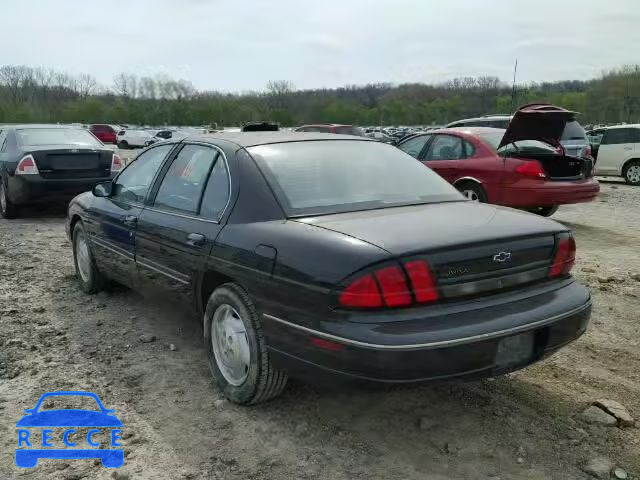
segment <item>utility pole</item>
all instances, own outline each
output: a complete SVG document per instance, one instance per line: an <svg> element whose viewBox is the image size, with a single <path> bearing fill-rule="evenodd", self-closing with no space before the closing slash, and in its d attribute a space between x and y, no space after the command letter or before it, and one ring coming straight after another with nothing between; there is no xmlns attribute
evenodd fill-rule
<svg viewBox="0 0 640 480"><path fill-rule="evenodd" d="M511 109L511 111L512 115L515 111L517 107L517 95L516 82L517 74L518 62L517 58L516 58L514 70L512 88Z"/></svg>

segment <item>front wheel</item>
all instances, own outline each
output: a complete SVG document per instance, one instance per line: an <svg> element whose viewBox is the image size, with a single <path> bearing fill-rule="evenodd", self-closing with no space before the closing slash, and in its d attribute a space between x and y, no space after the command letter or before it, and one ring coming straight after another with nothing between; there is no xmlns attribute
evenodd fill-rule
<svg viewBox="0 0 640 480"><path fill-rule="evenodd" d="M82 290L90 294L96 293L102 289L104 285L104 277L98 269L95 263L84 228L80 221L75 224L73 231L73 256L76 273Z"/></svg>
<svg viewBox="0 0 640 480"><path fill-rule="evenodd" d="M12 203L8 197L7 189L1 177L0 178L0 215L4 218L9 219L17 217L17 207Z"/></svg>
<svg viewBox="0 0 640 480"><path fill-rule="evenodd" d="M634 160L628 164L625 168L624 175L623 175L627 184L636 186L640 185L640 160Z"/></svg>
<svg viewBox="0 0 640 480"><path fill-rule="evenodd" d="M129 145L127 141L122 140L116 145L121 149L129 149Z"/></svg>
<svg viewBox="0 0 640 480"><path fill-rule="evenodd" d="M546 217L549 217L556 213L559 207L556 204L555 206L541 207L534 208L529 210L531 213L535 213L535 214Z"/></svg>
<svg viewBox="0 0 640 480"><path fill-rule="evenodd" d="M266 345L259 316L248 294L236 283L227 283L217 288L210 296L206 308L204 323L204 334L208 356L209 366L216 383L230 401L239 404L256 404L278 396L286 386L287 380L286 373L275 368L272 364Z"/></svg>

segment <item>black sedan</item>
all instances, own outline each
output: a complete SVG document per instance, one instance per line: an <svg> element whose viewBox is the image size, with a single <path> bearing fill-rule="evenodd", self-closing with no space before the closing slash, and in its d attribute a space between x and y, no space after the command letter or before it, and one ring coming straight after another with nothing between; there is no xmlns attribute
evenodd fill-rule
<svg viewBox="0 0 640 480"><path fill-rule="evenodd" d="M47 125L14 125L0 127L0 213L5 218L12 218L17 215L19 206L37 203L48 203L72 199L77 194L92 188L94 184L110 179L123 167L122 160L87 130L67 126Z"/></svg>
<svg viewBox="0 0 640 480"><path fill-rule="evenodd" d="M527 213L468 201L437 174L394 147L351 135L266 133L208 135L159 144L144 151L113 180L75 198L69 206L67 224L80 285L88 294L98 291L107 279L185 299L202 317L210 368L217 383L231 401L248 405L269 399L281 393L289 375L312 379L344 379L350 382L407 383L458 377L485 377L512 371L544 358L580 336L586 330L591 310L590 292L570 276L576 249L571 231L556 222Z"/></svg>

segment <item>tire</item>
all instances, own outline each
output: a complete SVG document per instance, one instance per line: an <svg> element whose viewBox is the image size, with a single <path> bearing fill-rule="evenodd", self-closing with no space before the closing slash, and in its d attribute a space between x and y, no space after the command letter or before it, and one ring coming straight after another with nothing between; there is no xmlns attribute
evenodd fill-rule
<svg viewBox="0 0 640 480"><path fill-rule="evenodd" d="M216 289L209 298L204 317L204 336L210 370L217 384L224 394L231 402L244 405L261 403L277 396L284 390L287 382L287 374L273 366L266 346L259 315L245 290L236 283L226 283ZM235 370L231 369L227 363L237 366Z"/></svg>
<svg viewBox="0 0 640 480"><path fill-rule="evenodd" d="M106 282L104 276L98 269L95 263L85 231L82 222L78 221L75 225L73 231L73 240L72 245L74 265L77 277L81 288L85 293L93 294L103 289ZM85 259L82 252L86 247ZM81 242L85 243L84 247L81 246Z"/></svg>
<svg viewBox="0 0 640 480"><path fill-rule="evenodd" d="M534 208L529 210L532 213L534 213L541 216L548 217L552 216L555 212L556 213L559 207L556 204L555 206L541 207Z"/></svg>
<svg viewBox="0 0 640 480"><path fill-rule="evenodd" d="M479 184L475 182L463 182L456 185L456 187L464 196L470 200L479 202L483 203L487 203L487 195L483 187Z"/></svg>
<svg viewBox="0 0 640 480"><path fill-rule="evenodd" d="M623 176L627 184L635 186L640 186L640 160L632 160L624 167Z"/></svg>
<svg viewBox="0 0 640 480"><path fill-rule="evenodd" d="M118 148L125 150L130 148L130 147L127 141L123 140L117 144Z"/></svg>
<svg viewBox="0 0 640 480"><path fill-rule="evenodd" d="M16 205L12 203L8 197L7 188L4 183L0 176L0 215L4 218L9 219L16 218L18 213Z"/></svg>

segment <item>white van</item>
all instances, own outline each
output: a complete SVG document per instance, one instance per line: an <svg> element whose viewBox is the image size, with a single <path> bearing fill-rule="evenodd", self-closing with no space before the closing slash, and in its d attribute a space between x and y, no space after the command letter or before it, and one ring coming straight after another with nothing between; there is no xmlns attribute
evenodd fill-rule
<svg viewBox="0 0 640 480"><path fill-rule="evenodd" d="M640 124L636 125L624 125L609 127L605 129L597 154L595 169L595 174L605 176L614 176L623 177L628 184L633 185L640 185Z"/></svg>

